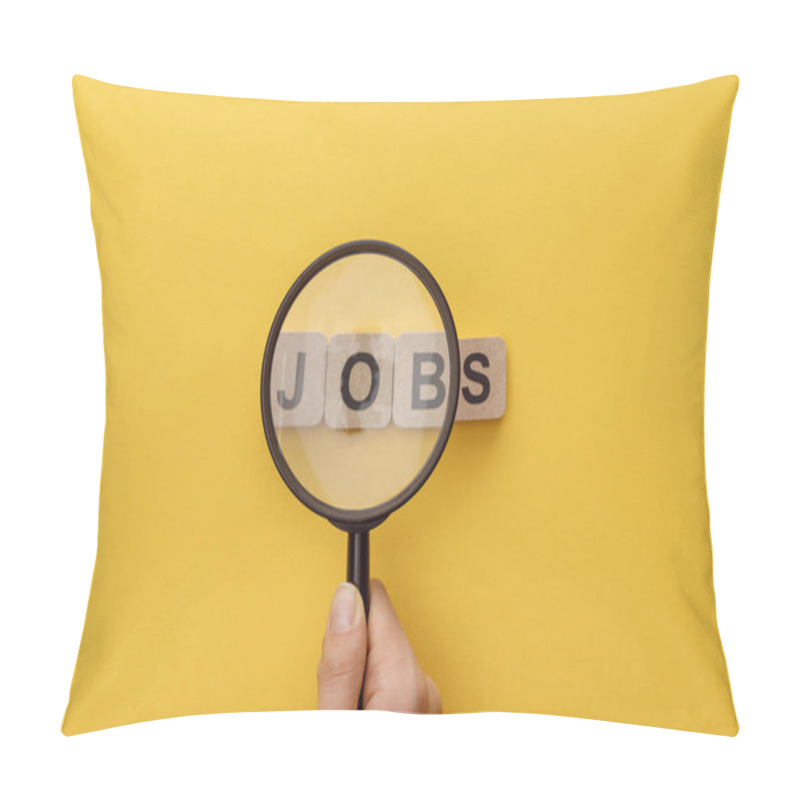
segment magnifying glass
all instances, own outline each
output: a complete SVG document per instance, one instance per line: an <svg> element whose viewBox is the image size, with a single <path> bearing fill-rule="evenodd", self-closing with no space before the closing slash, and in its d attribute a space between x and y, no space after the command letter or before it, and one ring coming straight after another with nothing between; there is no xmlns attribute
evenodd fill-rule
<svg viewBox="0 0 800 800"><path fill-rule="evenodd" d="M445 450L456 412L460 380L459 348L455 325L443 292L427 268L410 253L386 241L358 240L338 246L320 256L302 272L283 299L270 330L263 359L261 382L262 419L269 450L282 479L301 502L348 534L347 580L355 584L369 610L369 532L420 490Z"/></svg>

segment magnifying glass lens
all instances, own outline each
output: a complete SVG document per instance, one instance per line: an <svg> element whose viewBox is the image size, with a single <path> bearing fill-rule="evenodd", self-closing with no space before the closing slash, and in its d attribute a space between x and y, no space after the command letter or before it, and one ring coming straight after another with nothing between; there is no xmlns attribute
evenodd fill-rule
<svg viewBox="0 0 800 800"><path fill-rule="evenodd" d="M347 513L382 506L400 494L421 473L434 450L447 417L451 387L450 354L442 316L428 288L412 270L388 254L359 251L342 257L315 274L296 296L281 325L275 347L270 378L270 410L279 449L294 477L316 500Z"/></svg>

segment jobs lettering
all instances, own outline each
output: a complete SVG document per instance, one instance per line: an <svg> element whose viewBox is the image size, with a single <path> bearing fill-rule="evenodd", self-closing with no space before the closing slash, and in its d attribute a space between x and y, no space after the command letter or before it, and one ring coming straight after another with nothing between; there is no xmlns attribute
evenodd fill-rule
<svg viewBox="0 0 800 800"><path fill-rule="evenodd" d="M272 416L278 427L310 427L324 422L328 427L339 429L384 428L391 422L400 427L411 428L439 427L444 419L450 377L446 339L443 333L405 333L395 338L387 334L337 334L327 340L321 332L283 332L278 339L272 366ZM504 414L506 391L506 349L504 339L493 337L459 340L461 377L456 421L496 419Z"/></svg>

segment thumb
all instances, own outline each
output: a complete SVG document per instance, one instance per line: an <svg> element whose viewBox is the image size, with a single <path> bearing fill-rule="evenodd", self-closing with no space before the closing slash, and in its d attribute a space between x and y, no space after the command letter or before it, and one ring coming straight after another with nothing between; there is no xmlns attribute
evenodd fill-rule
<svg viewBox="0 0 800 800"><path fill-rule="evenodd" d="M357 589L352 583L341 583L334 594L322 647L322 653L318 666L318 709L356 710L365 670L367 647L367 628L363 602Z"/></svg>

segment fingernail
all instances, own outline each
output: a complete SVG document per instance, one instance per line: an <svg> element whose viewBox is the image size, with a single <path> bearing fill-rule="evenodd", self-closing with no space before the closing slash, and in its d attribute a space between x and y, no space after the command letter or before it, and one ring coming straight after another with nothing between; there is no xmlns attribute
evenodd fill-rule
<svg viewBox="0 0 800 800"><path fill-rule="evenodd" d="M333 633L343 633L350 630L355 624L357 612L357 589L352 583L344 582L337 587L331 606L329 617L329 630Z"/></svg>

